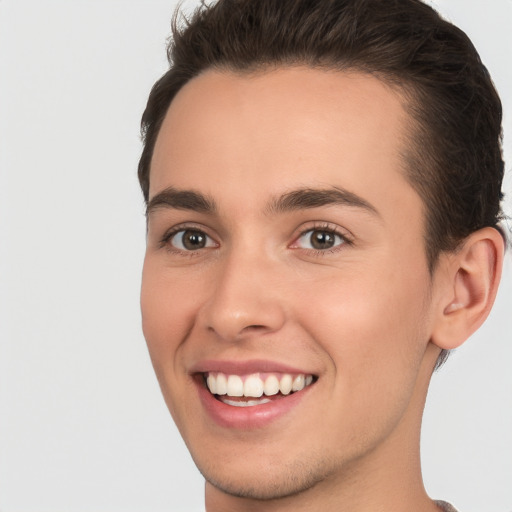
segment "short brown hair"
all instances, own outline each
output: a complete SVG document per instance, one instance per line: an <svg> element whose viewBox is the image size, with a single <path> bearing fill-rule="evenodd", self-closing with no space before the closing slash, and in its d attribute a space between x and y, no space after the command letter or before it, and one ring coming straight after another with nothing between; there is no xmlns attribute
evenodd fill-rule
<svg viewBox="0 0 512 512"><path fill-rule="evenodd" d="M502 215L500 206L504 165L502 156L501 103L487 70L466 34L439 16L436 11L419 0L221 0L210 6L202 5L180 28L176 14L173 24L173 36L168 48L169 70L154 84L142 120L143 151L137 170L144 197L148 201L151 159L157 136L170 103L178 91L191 79L207 69L223 69L238 72L252 72L277 66L305 65L324 69L355 70L375 75L402 92L413 120L409 146L403 156L406 177L422 199L426 213L425 246L429 267L432 272L440 252L455 249L461 241L474 231L487 226L497 227Z"/></svg>

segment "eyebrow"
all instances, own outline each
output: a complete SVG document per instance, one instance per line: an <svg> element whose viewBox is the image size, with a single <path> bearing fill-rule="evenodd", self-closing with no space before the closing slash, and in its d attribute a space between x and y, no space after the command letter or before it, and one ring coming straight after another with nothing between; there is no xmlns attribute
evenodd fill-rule
<svg viewBox="0 0 512 512"><path fill-rule="evenodd" d="M325 189L303 188L293 190L270 200L265 209L266 214L277 214L306 209L311 209L324 206L337 205L360 208L374 215L380 217L378 210L366 200L351 192L339 187L334 187ZM160 208L167 208L193 211L212 214L218 211L215 201L211 198L193 190L180 190L171 186L158 193L149 201L146 211L147 217L152 212Z"/></svg>
<svg viewBox="0 0 512 512"><path fill-rule="evenodd" d="M154 196L148 203L146 210L146 216L149 216L150 213L161 208L167 208L183 210L190 210L205 213L215 213L217 208L214 200L198 192L191 190L179 190L173 187L168 187Z"/></svg>
<svg viewBox="0 0 512 512"><path fill-rule="evenodd" d="M270 202L266 209L268 213L282 213L304 209L310 209L324 206L337 205L354 207L363 209L376 216L380 217L378 210L370 203L361 197L351 192L339 187L331 187L333 188L321 189L304 188L290 191L276 198Z"/></svg>

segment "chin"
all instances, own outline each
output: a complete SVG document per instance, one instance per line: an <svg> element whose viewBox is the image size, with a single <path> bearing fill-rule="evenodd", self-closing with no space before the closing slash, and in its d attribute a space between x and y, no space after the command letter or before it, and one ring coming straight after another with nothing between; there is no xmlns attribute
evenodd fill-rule
<svg viewBox="0 0 512 512"><path fill-rule="evenodd" d="M302 493L314 487L327 478L330 473L329 469L330 465L324 460L316 464L302 461L294 461L290 463L285 463L274 460L260 464L256 467L250 464L243 467L226 464L202 464L194 459L199 470L207 482L222 493L241 498L259 500L271 500L282 499Z"/></svg>

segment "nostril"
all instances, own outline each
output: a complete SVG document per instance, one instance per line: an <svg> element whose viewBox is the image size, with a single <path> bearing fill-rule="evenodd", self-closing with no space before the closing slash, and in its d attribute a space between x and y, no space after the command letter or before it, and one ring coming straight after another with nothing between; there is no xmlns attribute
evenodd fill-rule
<svg viewBox="0 0 512 512"><path fill-rule="evenodd" d="M258 324L246 325L238 334L237 336L238 340L247 336L256 335L258 336L263 335L267 332L271 332L271 329L267 326Z"/></svg>

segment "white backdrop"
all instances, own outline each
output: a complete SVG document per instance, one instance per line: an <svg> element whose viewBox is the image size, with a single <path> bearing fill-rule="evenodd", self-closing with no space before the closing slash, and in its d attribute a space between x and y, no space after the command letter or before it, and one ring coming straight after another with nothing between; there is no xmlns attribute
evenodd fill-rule
<svg viewBox="0 0 512 512"><path fill-rule="evenodd" d="M136 179L136 165L140 150L138 127L149 89L166 68L165 43L175 0L0 0L0 512L162 512L203 510L203 484L167 412L154 377L141 332L138 296L144 245L143 203ZM512 259L509 254L499 299L489 321L435 376L428 401L423 434L424 477L431 496L451 500L464 512L512 512ZM507 170L512 163L512 38L512 0L437 0L440 10L469 33L489 68L504 101ZM504 189L512 196L512 174L509 169Z"/></svg>

